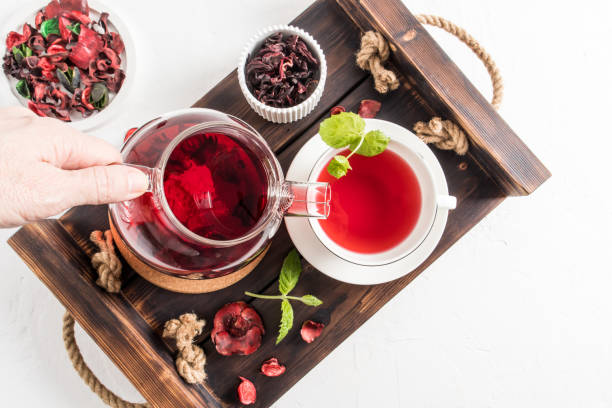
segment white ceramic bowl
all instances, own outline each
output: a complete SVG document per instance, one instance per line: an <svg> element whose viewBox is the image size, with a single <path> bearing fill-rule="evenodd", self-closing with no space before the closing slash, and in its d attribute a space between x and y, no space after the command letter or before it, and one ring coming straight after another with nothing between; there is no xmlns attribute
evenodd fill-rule
<svg viewBox="0 0 612 408"><path fill-rule="evenodd" d="M109 12L109 29L120 34L125 46L125 50L120 56L122 61L121 66L126 75L123 83L118 93L110 96L109 103L106 108L99 112L95 112L87 118L83 118L80 112L72 112L69 124L78 129L84 131L92 130L111 120L114 115L118 113L124 104L134 80L135 70L135 52L133 43L128 29L116 12L106 5L94 0L89 0L90 16L94 19L99 18L101 12ZM10 31L20 32L24 23L34 24L35 16L38 10L43 8L50 2L47 0L39 0L21 3L19 7L13 14L4 19L0 35L2 39L2 56L6 50L4 40ZM1 106L20 104L27 107L28 100L20 96L14 88L18 80L0 73L4 79L0 79L0 100Z"/></svg>
<svg viewBox="0 0 612 408"><path fill-rule="evenodd" d="M314 109L319 102L324 90L327 73L327 68L325 56L318 42L309 34L303 30L297 27L286 25L275 25L259 31L252 37L246 45L240 57L238 64L238 78L241 90L251 108L266 120L276 123L288 123L296 121L305 117ZM245 68L247 60L252 53L257 51L268 36L281 31L283 34L298 35L307 45L314 55L319 61L319 82L313 93L304 101L297 105L286 108L278 108L267 105L257 100L248 88L245 75Z"/></svg>

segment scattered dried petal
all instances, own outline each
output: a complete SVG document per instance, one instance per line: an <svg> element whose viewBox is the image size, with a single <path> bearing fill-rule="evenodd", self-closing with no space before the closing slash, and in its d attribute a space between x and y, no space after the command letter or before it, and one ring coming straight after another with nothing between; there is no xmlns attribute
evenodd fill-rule
<svg viewBox="0 0 612 408"><path fill-rule="evenodd" d="M262 374L263 374L269 377L276 377L282 375L286 371L286 367L284 365L280 365L277 358L270 358L262 364L261 370Z"/></svg>
<svg viewBox="0 0 612 408"><path fill-rule="evenodd" d="M308 343L312 343L315 339L319 337L324 327L324 324L315 322L311 320L308 320L303 323L300 333L303 340Z"/></svg>
<svg viewBox="0 0 612 408"><path fill-rule="evenodd" d="M238 377L242 380L237 389L238 396L241 404L246 405L250 405L256 403L256 389L253 383L249 380L243 377Z"/></svg>
<svg viewBox="0 0 612 408"><path fill-rule="evenodd" d="M357 114L363 118L375 118L377 114L381 108L381 103L375 100L366 99L361 101L360 106Z"/></svg>
<svg viewBox="0 0 612 408"><path fill-rule="evenodd" d="M332 116L346 111L346 110L343 106L339 105L333 107L330 112L330 116Z"/></svg>

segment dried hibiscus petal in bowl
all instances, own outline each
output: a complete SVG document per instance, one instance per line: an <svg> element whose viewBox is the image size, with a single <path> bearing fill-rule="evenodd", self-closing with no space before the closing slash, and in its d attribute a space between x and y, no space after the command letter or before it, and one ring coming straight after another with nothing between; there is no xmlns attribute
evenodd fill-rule
<svg viewBox="0 0 612 408"><path fill-rule="evenodd" d="M90 11L87 0L53 0L45 7L37 12L33 24L24 23L20 33L12 31L6 37L6 50L3 60L3 70L7 76L16 80L15 87L19 95L28 100L28 107L38 115L53 117L66 121L71 121L71 113L78 112L85 118L97 111L103 110L109 103L113 94L117 93L121 87L125 78L125 73L121 66L125 47L119 33L109 31L108 14L103 12L96 21L90 17Z"/></svg>
<svg viewBox="0 0 612 408"><path fill-rule="evenodd" d="M249 57L246 63L245 72L247 87L257 100L269 106L280 108L285 108L297 105L304 101L314 92L319 82L320 61L315 57L304 40L297 35L289 35L278 32L267 37L256 52Z"/></svg>
<svg viewBox="0 0 612 408"><path fill-rule="evenodd" d="M263 334L265 333L262 320L258 313L251 307L244 302L238 301L223 306L214 316L214 325L211 335L211 340L215 345L218 352L222 355L227 356L235 354L246 355L253 353L260 347Z"/></svg>

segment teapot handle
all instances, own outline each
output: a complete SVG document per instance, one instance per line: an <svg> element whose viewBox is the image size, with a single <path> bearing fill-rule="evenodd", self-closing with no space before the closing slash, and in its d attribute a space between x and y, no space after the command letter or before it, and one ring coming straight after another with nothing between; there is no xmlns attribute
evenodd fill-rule
<svg viewBox="0 0 612 408"><path fill-rule="evenodd" d="M124 163L123 165L137 169L143 172L147 177L148 181L148 185L146 191L152 193L155 191L155 187L160 176L162 172L158 169L136 164L128 164Z"/></svg>

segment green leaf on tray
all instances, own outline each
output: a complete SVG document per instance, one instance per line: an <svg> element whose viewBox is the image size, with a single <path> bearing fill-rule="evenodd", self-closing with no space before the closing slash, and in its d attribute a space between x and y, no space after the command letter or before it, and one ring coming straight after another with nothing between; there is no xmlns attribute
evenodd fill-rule
<svg viewBox="0 0 612 408"><path fill-rule="evenodd" d="M316 297L312 295L303 295L301 299L302 302L307 305L316 307L322 304L323 302L319 299Z"/></svg>
<svg viewBox="0 0 612 408"><path fill-rule="evenodd" d="M296 285L299 279L301 272L301 262L297 251L294 249L289 253L284 260L281 270L279 278L279 287L280 293L287 296L290 292Z"/></svg>
<svg viewBox="0 0 612 408"><path fill-rule="evenodd" d="M293 319L294 315L290 300L300 301L306 305L315 307L320 305L324 302L312 295L305 295L301 297L287 295L296 285L299 279L302 270L300 258L296 249L292 249L284 259L279 279L279 285L280 295L268 295L245 292L245 295L261 299L276 300L281 300L281 319L279 327L279 333L275 344L280 343L285 337L293 326Z"/></svg>
<svg viewBox="0 0 612 408"><path fill-rule="evenodd" d="M357 114L350 112L342 112L342 113L334 115L324 120L320 126L319 133L323 141L330 146L334 148L341 148L346 146L361 138L362 133L365 128L365 121Z"/></svg>
<svg viewBox="0 0 612 408"><path fill-rule="evenodd" d="M350 150L360 155L370 157L375 156L381 153L386 149L389 142L389 138L383 132L379 130L372 130L366 134L363 141L360 147L359 144L359 140L352 143L349 147ZM355 150L358 146L358 150L356 152Z"/></svg>
<svg viewBox="0 0 612 408"><path fill-rule="evenodd" d="M292 327L293 323L294 316L293 309L290 303L287 299L284 299L281 304L281 317L278 336L276 340L276 344L279 344L286 336Z"/></svg>
<svg viewBox="0 0 612 408"><path fill-rule="evenodd" d="M48 36L52 34L60 35L58 19L56 18L52 18L54 19L49 19L42 22L39 32L47 39Z"/></svg>
<svg viewBox="0 0 612 408"><path fill-rule="evenodd" d="M16 87L17 92L22 96L27 99L31 99L31 95L29 87L26 81L25 80L21 80L17 82Z"/></svg>
<svg viewBox="0 0 612 408"><path fill-rule="evenodd" d="M347 174L348 170L352 168L349 162L347 157L340 155L336 155L329 164L327 168L329 174L336 178L340 178Z"/></svg>

